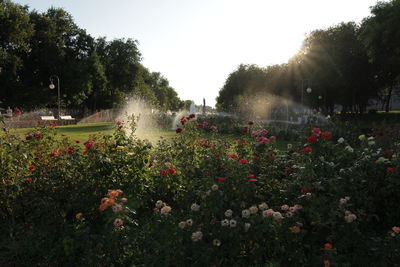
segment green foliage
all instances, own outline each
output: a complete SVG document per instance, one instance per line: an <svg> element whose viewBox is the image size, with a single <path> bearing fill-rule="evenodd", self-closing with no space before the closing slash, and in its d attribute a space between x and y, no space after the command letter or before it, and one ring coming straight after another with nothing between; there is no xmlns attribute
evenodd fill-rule
<svg viewBox="0 0 400 267"><path fill-rule="evenodd" d="M364 20L361 29L360 38L367 50L370 60L375 65L375 74L376 81L379 85L381 90L381 97L385 104L386 111L389 111L389 105L392 92L396 85L400 79L400 52L398 48L400 44L400 31L397 26L400 22L400 0L393 0L388 2L378 2L371 10L372 15Z"/></svg>
<svg viewBox="0 0 400 267"><path fill-rule="evenodd" d="M35 11L29 12L27 7L15 4L8 0L0 3L0 29L2 33L0 40L0 86L5 89L0 92L0 100L10 106L21 106L26 111L34 108L47 107L51 108L56 106L57 94L49 93L48 85L50 75L56 75L60 78L61 96L61 107L79 109L86 108L93 111L117 107L125 103L125 98L132 96L140 97L165 110L178 110L181 106L181 102L173 88L169 86L166 78L160 77L159 73L150 73L141 63L141 55L135 39L116 39L108 42L105 38L95 39L75 24L71 15L61 8L51 8L42 14ZM158 75L161 83L151 78Z"/></svg>
<svg viewBox="0 0 400 267"><path fill-rule="evenodd" d="M399 129L396 125L375 128L362 136L360 129L338 124L324 125L324 132L312 126L296 132L298 139L283 149L277 149L274 136L255 122L235 126L242 132L228 138L219 132L223 127L216 121L200 120L191 115L183 118L174 138L161 140L155 146L136 138L134 134L137 118L133 118L125 125L118 121L113 135L101 137L92 137L82 145L56 137L53 128L38 128L27 134L23 140L7 133L1 140L0 155L1 196L0 201L0 225L3 230L0 235L0 263L22 265L64 265L137 266L249 266L318 266L324 263L341 266L391 266L399 262L400 220L397 199L400 184ZM124 134L127 127L133 131L131 137Z"/></svg>
<svg viewBox="0 0 400 267"><path fill-rule="evenodd" d="M7 134L2 140L0 155L2 184L1 189L1 226L5 231L1 241L2 252L0 258L0 262L7 264L11 262L18 265L43 264L57 264L61 261L66 265L104 261L118 262L111 252L110 241L108 236L104 235L104 219L98 211L99 196L105 195L109 188L126 188L123 195L128 198L131 206L139 209L145 198L144 192L148 190L146 185L149 178L147 168L149 157L148 145L139 140L125 137L122 129L118 129L113 136L101 138L92 138L83 144L73 144L67 139L56 139L52 128L42 128L27 134L25 140ZM75 218L78 213L82 213L82 221ZM102 259L105 252L109 258Z"/></svg>
<svg viewBox="0 0 400 267"><path fill-rule="evenodd" d="M217 107L222 111L233 111L245 114L252 114L260 108L255 105L262 99L263 106L273 96L280 96L314 108L319 108L323 106L326 113L334 113L334 105L341 105L344 112L350 112L361 113L365 112L370 100L381 100L385 105L385 110L389 111L391 95L398 86L399 79L399 41L399 36L400 1L394 0L387 2L380 2L371 8L372 15L364 20L361 26L351 22L343 23L324 29L318 29L311 32L304 41L299 53L292 57L287 64L274 65L263 68L253 65L241 65L229 75L217 98ZM311 94L303 100L304 89L310 86L312 90ZM246 107L245 102L249 103L250 107Z"/></svg>

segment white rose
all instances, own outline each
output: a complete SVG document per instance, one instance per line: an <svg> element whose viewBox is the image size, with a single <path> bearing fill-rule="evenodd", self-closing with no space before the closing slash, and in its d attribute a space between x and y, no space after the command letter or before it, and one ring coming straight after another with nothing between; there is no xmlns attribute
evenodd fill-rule
<svg viewBox="0 0 400 267"><path fill-rule="evenodd" d="M268 205L264 202L260 204L259 203L259 208L260 210L264 210L268 209Z"/></svg>
<svg viewBox="0 0 400 267"><path fill-rule="evenodd" d="M217 184L213 184L211 187L212 192L213 191L217 191L218 189L218 185Z"/></svg>
<svg viewBox="0 0 400 267"><path fill-rule="evenodd" d="M345 221L348 223L350 223L357 219L357 216L354 214L350 214L346 216L345 217Z"/></svg>
<svg viewBox="0 0 400 267"><path fill-rule="evenodd" d="M266 209L268 210L264 210L262 214L264 217L268 217L273 216L274 212L272 209Z"/></svg>
<svg viewBox="0 0 400 267"><path fill-rule="evenodd" d="M251 206L249 209L250 213L253 214L257 213L258 211L258 210L257 206Z"/></svg>
<svg viewBox="0 0 400 267"><path fill-rule="evenodd" d="M202 239L203 235L201 231L197 231L197 232L192 233L192 240L195 242L200 241Z"/></svg>
<svg viewBox="0 0 400 267"><path fill-rule="evenodd" d="M250 216L250 211L247 209L243 210L242 211L242 217L245 218L249 218Z"/></svg>
<svg viewBox="0 0 400 267"><path fill-rule="evenodd" d="M169 206L163 206L165 207L161 208L161 214L166 215L168 215L171 210L171 207Z"/></svg>
<svg viewBox="0 0 400 267"><path fill-rule="evenodd" d="M164 201L158 200L155 205L157 207L155 208L159 208L163 207L164 203L162 202Z"/></svg>
<svg viewBox="0 0 400 267"><path fill-rule="evenodd" d="M227 219L225 219L221 221L221 226L223 226L224 227L229 225L229 220Z"/></svg>
<svg viewBox="0 0 400 267"><path fill-rule="evenodd" d="M229 209L227 210L226 210L224 214L225 214L226 217L231 217L233 213L234 212L230 209Z"/></svg>
<svg viewBox="0 0 400 267"><path fill-rule="evenodd" d="M349 145L345 147L345 150L352 153L354 152L354 149L350 146Z"/></svg>
<svg viewBox="0 0 400 267"><path fill-rule="evenodd" d="M275 221L279 221L283 219L283 217L281 213L279 212L274 212L273 215L272 215Z"/></svg>
<svg viewBox="0 0 400 267"><path fill-rule="evenodd" d="M187 223L184 221L182 221L178 223L179 228L184 229L185 228Z"/></svg>
<svg viewBox="0 0 400 267"><path fill-rule="evenodd" d="M375 143L375 141L369 141L368 144L370 146L374 145Z"/></svg>
<svg viewBox="0 0 400 267"><path fill-rule="evenodd" d="M200 207L201 206L196 203L193 203L191 206L191 210L194 211L199 211Z"/></svg>
<svg viewBox="0 0 400 267"><path fill-rule="evenodd" d="M221 245L221 241L217 239L214 239L213 241L213 245L216 246L220 246Z"/></svg>

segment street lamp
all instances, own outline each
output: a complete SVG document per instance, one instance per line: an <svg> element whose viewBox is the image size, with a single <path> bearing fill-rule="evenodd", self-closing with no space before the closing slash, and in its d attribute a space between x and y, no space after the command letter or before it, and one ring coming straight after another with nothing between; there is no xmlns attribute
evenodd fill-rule
<svg viewBox="0 0 400 267"><path fill-rule="evenodd" d="M49 79L50 79L50 83L49 87L50 89L54 89L55 87L54 82L53 84L54 79L57 79L58 98L58 119L61 119L60 114L61 116L60 107L60 81L58 76L56 75L51 75Z"/></svg>
<svg viewBox="0 0 400 267"><path fill-rule="evenodd" d="M312 91L311 87L309 85L309 81L308 79L304 79L302 80L301 89L301 104L303 107L304 103L304 88L305 86L303 85L307 84L308 86L306 90L306 91L309 95Z"/></svg>

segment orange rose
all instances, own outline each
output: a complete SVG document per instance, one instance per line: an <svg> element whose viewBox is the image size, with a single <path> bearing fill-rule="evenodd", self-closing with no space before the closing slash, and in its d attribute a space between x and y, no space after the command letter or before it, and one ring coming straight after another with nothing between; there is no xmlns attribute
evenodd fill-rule
<svg viewBox="0 0 400 267"><path fill-rule="evenodd" d="M325 243L324 245L324 249L327 250L329 250L333 248L332 244L330 243Z"/></svg>

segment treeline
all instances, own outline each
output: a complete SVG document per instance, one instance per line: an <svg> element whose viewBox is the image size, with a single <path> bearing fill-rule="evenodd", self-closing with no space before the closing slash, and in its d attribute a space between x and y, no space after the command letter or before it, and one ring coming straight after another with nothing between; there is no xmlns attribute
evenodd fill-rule
<svg viewBox="0 0 400 267"><path fill-rule="evenodd" d="M133 95L144 99L163 110L176 110L182 107L184 103L178 97L176 92L169 84L168 80L159 73L150 71L141 64L141 57L137 41L132 39L117 39L109 41L104 38L94 38L76 25L71 15L61 8L51 8L42 14L8 0L0 1L0 101L5 105L22 107L27 110L42 107L55 107L57 103L57 79L53 80L56 87L52 92L49 88L50 76L57 75L60 81L62 107L67 108L95 110L117 107L125 102L127 98Z"/></svg>
<svg viewBox="0 0 400 267"><path fill-rule="evenodd" d="M345 112L364 113L371 100L377 100L388 112L391 98L395 90L399 88L400 72L400 0L394 0L389 2L378 2L371 10L371 15L363 20L360 25L353 22L344 23L325 29L316 30L310 33L304 41L300 51L285 64L268 66L263 68L253 65L240 65L237 70L229 75L217 98L217 108L224 111L242 111L247 112L255 106L253 102L262 100L268 101L269 95L281 96L314 108L319 108L332 114L335 105L341 105Z"/></svg>

